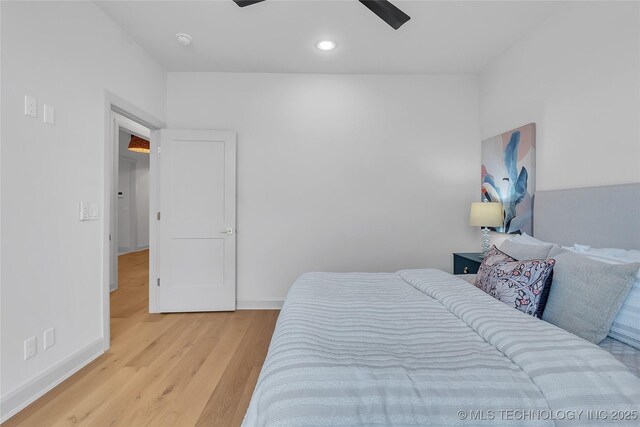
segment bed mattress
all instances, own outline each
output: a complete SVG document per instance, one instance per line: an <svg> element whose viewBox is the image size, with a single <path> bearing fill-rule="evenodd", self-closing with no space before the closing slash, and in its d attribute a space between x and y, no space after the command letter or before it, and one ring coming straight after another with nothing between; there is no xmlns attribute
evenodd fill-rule
<svg viewBox="0 0 640 427"><path fill-rule="evenodd" d="M309 273L300 277L292 287L283 306L272 341L243 425L449 425L500 424L517 425L556 425L567 421L557 419L562 414L573 414L579 425L589 425L603 420L586 418L593 411L613 417L615 411L624 411L628 423L636 426L640 409L640 380L608 352L552 325L512 309L459 278L438 270L408 270L395 273Z"/></svg>

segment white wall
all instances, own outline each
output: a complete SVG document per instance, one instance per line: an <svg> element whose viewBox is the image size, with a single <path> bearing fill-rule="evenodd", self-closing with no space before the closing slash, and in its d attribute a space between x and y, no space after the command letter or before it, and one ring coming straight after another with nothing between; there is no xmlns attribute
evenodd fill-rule
<svg viewBox="0 0 640 427"><path fill-rule="evenodd" d="M537 122L537 190L546 190L640 182L640 5L636 2L583 2L568 4L553 15L542 25L487 66L480 77L481 132L484 139L530 122Z"/></svg>
<svg viewBox="0 0 640 427"><path fill-rule="evenodd" d="M1 168L2 211L1 332L1 373L2 417L6 416L46 387L102 349L102 301L103 255L103 217L96 221L78 221L80 200L99 202L101 210L104 198L105 140L105 90L112 92L158 119L165 119L165 72L91 2L1 2L2 91ZM39 117L35 119L23 115L25 94L37 97L39 104ZM38 336L38 354L30 360L23 360L23 339ZM43 102L56 107L56 126L43 125ZM43 330L56 327L56 346L43 351Z"/></svg>
<svg viewBox="0 0 640 427"><path fill-rule="evenodd" d="M469 76L400 76L168 73L167 122L170 128L232 129L238 132L237 298L239 306L256 306L283 299L291 283L302 273L309 271L393 271L404 268L434 267L451 270L451 251L479 249L478 232L467 225L469 204L477 198L480 158L477 87L476 78Z"/></svg>
<svg viewBox="0 0 640 427"><path fill-rule="evenodd" d="M119 136L119 157L129 159L134 162L135 167L132 176L133 184L132 205L130 208L133 215L126 219L130 223L124 226L130 231L126 241L118 241L118 245L122 250L119 252L131 252L148 248L149 242L149 154L133 152L128 150L128 146L131 138L131 134L120 129ZM121 160L119 167L125 166ZM118 227L120 232L121 227L119 222ZM120 191L124 191L121 187Z"/></svg>

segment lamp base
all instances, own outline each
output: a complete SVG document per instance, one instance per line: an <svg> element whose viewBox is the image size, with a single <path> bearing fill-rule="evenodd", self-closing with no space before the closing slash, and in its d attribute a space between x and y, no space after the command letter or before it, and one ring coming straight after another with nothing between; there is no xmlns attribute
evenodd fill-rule
<svg viewBox="0 0 640 427"><path fill-rule="evenodd" d="M483 259L486 257L490 247L489 242L490 238L489 237L489 229L486 227L482 227L483 234L482 247L483 250L481 259L482 258Z"/></svg>

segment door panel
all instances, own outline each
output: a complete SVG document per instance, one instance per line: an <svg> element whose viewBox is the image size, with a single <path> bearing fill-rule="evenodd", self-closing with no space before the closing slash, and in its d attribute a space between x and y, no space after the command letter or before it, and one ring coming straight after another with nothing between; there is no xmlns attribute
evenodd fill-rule
<svg viewBox="0 0 640 427"><path fill-rule="evenodd" d="M220 311L235 310L235 233L227 234L226 229L235 230L235 198L236 147L235 133L220 131L170 130L160 131L159 178L158 197L161 215L158 224L158 237L157 268L160 281L157 290L158 310L162 312L189 311Z"/></svg>
<svg viewBox="0 0 640 427"><path fill-rule="evenodd" d="M204 287L208 282L210 287L223 287L224 283L224 239L219 238L215 239L176 239L172 242L171 253L171 259L173 278L176 287L186 286L193 284L202 284Z"/></svg>
<svg viewBox="0 0 640 427"><path fill-rule="evenodd" d="M224 198L225 188L225 141L181 141L173 145L172 162L173 170L183 171L175 175L170 185L173 199L173 220L175 225L180 228L177 232L183 235L201 237L202 232L211 237L219 237L219 224L225 224L225 202Z"/></svg>

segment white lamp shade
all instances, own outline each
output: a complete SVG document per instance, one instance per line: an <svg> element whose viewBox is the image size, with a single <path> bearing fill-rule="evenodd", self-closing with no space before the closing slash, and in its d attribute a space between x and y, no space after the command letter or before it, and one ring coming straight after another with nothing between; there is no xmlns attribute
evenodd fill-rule
<svg viewBox="0 0 640 427"><path fill-rule="evenodd" d="M473 202L471 208L469 222L470 226L491 227L498 227L503 225L503 213L502 204L497 202Z"/></svg>

